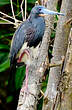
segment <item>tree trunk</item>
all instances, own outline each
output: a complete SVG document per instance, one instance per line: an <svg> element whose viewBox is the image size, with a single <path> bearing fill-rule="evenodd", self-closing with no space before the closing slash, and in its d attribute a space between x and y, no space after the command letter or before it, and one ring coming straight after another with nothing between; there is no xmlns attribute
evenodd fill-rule
<svg viewBox="0 0 72 110"><path fill-rule="evenodd" d="M53 50L53 57L51 61L51 63L55 63L56 61L60 61L62 60L62 56L63 58L66 54L68 43L68 38L71 26L70 28L70 24L66 24L67 20L69 20L72 16L72 0L64 0L62 1L61 12L66 14L64 17L60 16L58 22L57 27L55 40ZM60 100L58 99L62 98L60 96L59 86L61 77L61 73L62 69L63 66L58 66L60 67L55 67L50 69L49 78L46 93L45 91L43 106L43 110L58 110L59 104L60 106ZM67 109L62 109L65 110ZM68 108L67 110L69 110Z"/></svg>
<svg viewBox="0 0 72 110"><path fill-rule="evenodd" d="M61 80L59 86L59 90L61 94L60 96L61 100L60 98L60 103L59 110L72 110L72 28L70 34L69 38L69 42L67 51L65 60L64 67L62 73L61 77L62 75Z"/></svg>

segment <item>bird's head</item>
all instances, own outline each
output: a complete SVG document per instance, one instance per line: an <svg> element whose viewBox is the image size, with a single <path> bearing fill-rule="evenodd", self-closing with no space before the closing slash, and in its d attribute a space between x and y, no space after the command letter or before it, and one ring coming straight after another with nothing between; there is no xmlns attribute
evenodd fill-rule
<svg viewBox="0 0 72 110"><path fill-rule="evenodd" d="M45 6L38 5L36 6L34 6L31 11L31 14L35 16L39 16L52 15L60 15L64 16L64 14L63 13L59 13L54 11L51 11L44 7Z"/></svg>

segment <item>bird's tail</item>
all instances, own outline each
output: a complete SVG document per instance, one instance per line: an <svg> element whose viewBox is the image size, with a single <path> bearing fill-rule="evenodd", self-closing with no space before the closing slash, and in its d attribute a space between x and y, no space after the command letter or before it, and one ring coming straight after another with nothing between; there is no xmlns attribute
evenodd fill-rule
<svg viewBox="0 0 72 110"><path fill-rule="evenodd" d="M19 88L22 86L19 87L20 84L19 83L21 83L22 84L22 82L21 79L23 79L24 78L24 76L22 77L22 74L24 74L23 72L24 72L24 68L21 67L24 67L26 65L22 62L21 63L17 63L17 59L14 60L14 62L10 65L10 75L9 75L9 79L8 79L8 90L10 93L14 93L15 91L17 91L17 88ZM19 79L19 83L18 82L16 79L19 76L18 80ZM20 69L18 67L20 67ZM21 73L21 74L20 73ZM20 74L20 75L19 74ZM20 79L19 78L20 78ZM18 83L18 84L17 84ZM18 84L19 84L19 85ZM18 86L18 87L17 87Z"/></svg>
<svg viewBox="0 0 72 110"><path fill-rule="evenodd" d="M14 63L10 65L10 73L8 81L8 89L10 92L14 92L15 90L15 82L16 70L16 62L14 62Z"/></svg>

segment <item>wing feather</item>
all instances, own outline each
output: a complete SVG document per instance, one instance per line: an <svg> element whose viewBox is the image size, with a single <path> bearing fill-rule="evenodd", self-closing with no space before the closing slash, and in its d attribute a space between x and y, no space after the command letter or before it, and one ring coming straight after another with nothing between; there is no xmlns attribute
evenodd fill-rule
<svg viewBox="0 0 72 110"><path fill-rule="evenodd" d="M32 40L33 38L34 40L35 33L35 29L31 24L27 23L23 22L25 23L22 23L16 31L13 37L11 45L10 54L10 61L12 65L14 61L17 54L22 47L22 46L24 43L25 42L29 42L27 43L29 46ZM33 28L32 29L32 27L33 27Z"/></svg>

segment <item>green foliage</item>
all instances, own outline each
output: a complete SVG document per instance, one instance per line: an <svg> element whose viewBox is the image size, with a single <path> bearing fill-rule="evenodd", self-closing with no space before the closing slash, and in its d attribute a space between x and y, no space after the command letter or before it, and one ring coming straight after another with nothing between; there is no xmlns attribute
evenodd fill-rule
<svg viewBox="0 0 72 110"><path fill-rule="evenodd" d="M19 89L21 89L22 84L24 79L25 79L25 66L24 65L19 67L15 67L15 65L13 65L12 69L9 71L11 71L9 76L8 83L8 89L10 93L14 93L15 92Z"/></svg>
<svg viewBox="0 0 72 110"><path fill-rule="evenodd" d="M55 37L55 33L56 32L52 31L51 36L51 38L54 38Z"/></svg>
<svg viewBox="0 0 72 110"><path fill-rule="evenodd" d="M8 45L2 44L0 44L0 50L3 49L9 50L7 49L9 49Z"/></svg>
<svg viewBox="0 0 72 110"><path fill-rule="evenodd" d="M56 6L58 12L60 12L60 11L62 0L59 0Z"/></svg>
<svg viewBox="0 0 72 110"><path fill-rule="evenodd" d="M29 5L30 3L33 4L37 1L35 0L28 0Z"/></svg>
<svg viewBox="0 0 72 110"><path fill-rule="evenodd" d="M41 98L38 102L37 106L37 110L42 110L43 100L43 98Z"/></svg>
<svg viewBox="0 0 72 110"><path fill-rule="evenodd" d="M45 91L47 86L48 78L48 70L47 73L45 81L43 81L42 86L42 88L41 88L44 93Z"/></svg>
<svg viewBox="0 0 72 110"><path fill-rule="evenodd" d="M13 100L13 96L8 96L6 100L7 103L9 103Z"/></svg>
<svg viewBox="0 0 72 110"><path fill-rule="evenodd" d="M1 64L0 65L0 72L2 72L9 68L10 64L10 63L9 59L5 61Z"/></svg>
<svg viewBox="0 0 72 110"><path fill-rule="evenodd" d="M17 68L16 72L15 83L16 90L20 88L21 88L23 80L24 80L25 76L25 66L20 66L22 67Z"/></svg>
<svg viewBox="0 0 72 110"><path fill-rule="evenodd" d="M4 6L5 5L10 4L10 0L0 0L0 6Z"/></svg>
<svg viewBox="0 0 72 110"><path fill-rule="evenodd" d="M2 33L0 31L0 72L2 72L9 68L9 64L10 66L9 61L9 57L8 59L9 55L10 46L10 42L9 38L8 38L3 35L1 35Z"/></svg>

